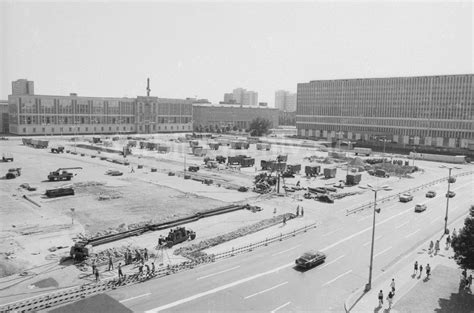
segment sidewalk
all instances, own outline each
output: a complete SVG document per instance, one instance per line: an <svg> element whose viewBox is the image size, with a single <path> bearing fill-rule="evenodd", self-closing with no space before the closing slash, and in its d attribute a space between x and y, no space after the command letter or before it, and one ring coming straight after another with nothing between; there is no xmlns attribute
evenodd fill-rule
<svg viewBox="0 0 474 313"><path fill-rule="evenodd" d="M346 312L389 312L393 313L422 312L449 312L466 313L474 312L474 297L471 285L471 291L461 290L459 286L461 274L461 270L453 258L454 253L452 248L446 249L445 236L440 240L440 250L437 255L428 251L430 239L410 253L399 259L397 263L388 271L375 276L372 282L372 289L366 293L362 288L352 293L344 303ZM393 277L395 280L396 290L391 309L389 307L387 296L391 289L390 285ZM420 269L415 275L414 268L414 262L418 260L418 266L423 265L423 272L420 276ZM381 289L383 293L383 305L379 308L378 295ZM431 275L427 279L426 270L427 263L431 268ZM451 306L451 310L442 307L447 305Z"/></svg>

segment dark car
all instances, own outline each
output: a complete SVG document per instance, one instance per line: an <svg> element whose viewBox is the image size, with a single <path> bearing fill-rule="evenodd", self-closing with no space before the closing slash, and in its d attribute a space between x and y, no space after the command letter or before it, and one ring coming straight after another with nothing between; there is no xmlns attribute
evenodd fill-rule
<svg viewBox="0 0 474 313"><path fill-rule="evenodd" d="M319 251L309 251L305 253L302 256L295 260L296 266L299 267L307 269L319 264L324 263L326 258L325 254Z"/></svg>
<svg viewBox="0 0 474 313"><path fill-rule="evenodd" d="M456 193L452 191L448 191L450 192L446 194L446 197L453 198L456 194Z"/></svg>
<svg viewBox="0 0 474 313"><path fill-rule="evenodd" d="M432 198L436 196L436 192L434 191L429 191L426 193L426 197L428 198Z"/></svg>

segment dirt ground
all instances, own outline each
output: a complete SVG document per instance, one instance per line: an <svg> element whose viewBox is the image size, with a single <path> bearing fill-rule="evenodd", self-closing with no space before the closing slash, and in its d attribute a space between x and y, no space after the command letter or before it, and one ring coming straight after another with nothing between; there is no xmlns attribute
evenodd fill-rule
<svg viewBox="0 0 474 313"><path fill-rule="evenodd" d="M216 228L203 227L199 234L200 238L218 235L220 230L227 232L271 216L275 207L279 211L293 211L297 204L302 203L322 221L327 214L342 214L345 210L370 201L372 195L356 186L344 188L341 192L362 192L356 195L336 200L336 204L328 204L303 199L303 192L289 193L285 197L263 196L251 191L244 193L235 190L240 186L252 187L253 177L260 172L260 160L275 159L278 154L288 155L288 163L302 165L302 175L284 180L283 184L294 187L299 180L303 187L317 187L331 185L346 177L346 166L342 163L323 164L313 163L306 159L311 156L323 158L329 155L322 146L310 148L274 144L270 151L257 150L253 143L248 150L235 150L225 146L216 151L209 151L208 156L222 155L227 157L242 154L254 157L256 167L238 169L203 169L203 157L192 156L188 142L179 142L175 140L183 134L149 136L150 141L169 146L172 151L164 154L137 148L132 149L132 155L128 156L129 167L99 159L101 157L124 159L117 154L101 152L77 147L69 138L49 137L51 147L61 145L78 154L52 154L49 149L36 149L22 145L20 137L0 142L0 151L12 153L15 159L13 163L0 163L0 175L4 175L11 167L22 167L21 176L11 180L2 180L0 186L0 277L53 261L68 253L68 248L79 233L94 234L119 227L123 229L133 224L150 221L157 222L169 220L232 203L244 203L257 204L265 209L260 213L236 212L222 218L224 222ZM438 163L415 161L424 170L413 174L408 178L377 178L362 172L362 183L389 184L396 190L404 190L447 175L447 169L440 169ZM304 166L311 164L339 168L334 179L304 178ZM71 170L75 175L71 181L49 182L46 177L51 170L79 166L83 169ZM44 196L45 189L73 185L76 192L74 196L49 199ZM195 176L213 179L215 183L209 186L198 181L183 179L184 169L190 165L199 165L201 169ZM110 147L120 150L127 141L123 135L120 141L105 140ZM110 169L123 171L123 176L109 176L104 173ZM28 191L18 186L24 183L37 187L37 191ZM86 137L81 137L78 143L91 145ZM302 143L296 140L277 139L289 143ZM203 147L207 147L207 140L198 140ZM153 243L157 235L148 235ZM404 156L390 156L405 160ZM168 176L168 172L174 172L176 176ZM139 243L139 238L134 238L133 243ZM334 217L326 216L328 223ZM156 168L157 172L151 172L151 168Z"/></svg>

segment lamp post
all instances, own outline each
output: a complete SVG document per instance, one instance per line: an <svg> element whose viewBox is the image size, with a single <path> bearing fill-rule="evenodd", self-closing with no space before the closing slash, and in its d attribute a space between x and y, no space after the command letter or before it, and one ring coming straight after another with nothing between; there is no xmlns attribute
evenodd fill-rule
<svg viewBox="0 0 474 313"><path fill-rule="evenodd" d="M74 216L75 208L70 208L71 212L72 221L72 225L74 225Z"/></svg>
<svg viewBox="0 0 474 313"><path fill-rule="evenodd" d="M370 261L369 274L369 278L368 282L365 287L366 292L370 290L371 288L372 279L373 259L374 246L375 226L375 220L376 212L379 213L380 209L378 211L376 207L377 203L377 195L378 191L388 191L393 189L386 185L378 187L375 187L370 184L367 184L367 186L359 186L360 188L365 189L369 189L373 191L374 193L374 201L373 220L372 231L371 248Z"/></svg>
<svg viewBox="0 0 474 313"><path fill-rule="evenodd" d="M450 191L451 177L451 173L452 169L462 169L458 167L449 167L442 165L444 166L440 166L440 168L446 168L449 170L448 179L448 188L446 196L447 201L446 202L445 222L444 230L444 234L447 234L448 232L447 226L448 216L449 201L450 197L449 198Z"/></svg>

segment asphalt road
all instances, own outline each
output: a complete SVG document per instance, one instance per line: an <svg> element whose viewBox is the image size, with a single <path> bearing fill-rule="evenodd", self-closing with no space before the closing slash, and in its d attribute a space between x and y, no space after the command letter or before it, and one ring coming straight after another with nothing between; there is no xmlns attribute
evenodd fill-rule
<svg viewBox="0 0 474 313"><path fill-rule="evenodd" d="M372 222L372 211L367 209L364 213L347 216L340 225L325 225L294 238L237 256L166 277L115 290L107 293L135 312L196 312L200 311L213 312L236 311L282 312L286 311L339 312L343 311L343 302L352 291L365 285L368 279ZM413 194L414 200L407 203L393 201L380 205L382 212L376 215L373 280L390 266L403 261L403 257L424 241L439 238L443 230L446 205L446 184L439 184L431 189L437 192L436 198L425 198L426 189ZM472 176L460 177L450 188L457 193L450 201L449 221L451 222L466 215L472 202ZM294 267L294 260L308 249L319 249L328 255L325 263L307 271L302 271ZM421 213L415 213L414 208L417 203L427 203L427 210Z"/></svg>

